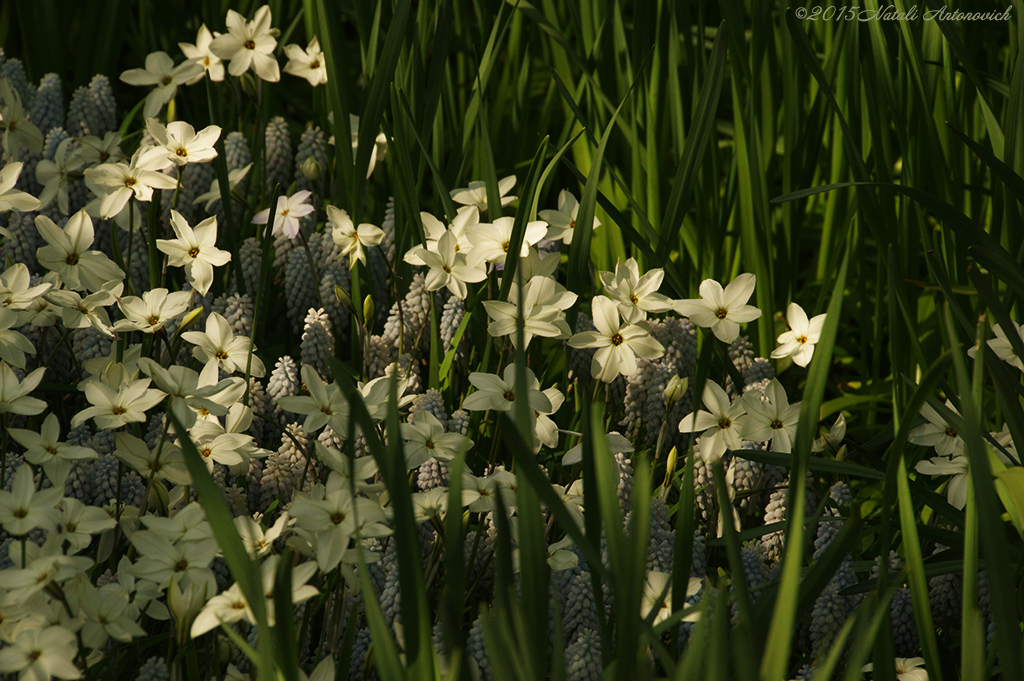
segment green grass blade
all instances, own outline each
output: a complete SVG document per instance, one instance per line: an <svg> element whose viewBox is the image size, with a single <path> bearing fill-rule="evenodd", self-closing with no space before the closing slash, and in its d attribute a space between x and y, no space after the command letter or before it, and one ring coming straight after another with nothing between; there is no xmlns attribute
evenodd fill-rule
<svg viewBox="0 0 1024 681"><path fill-rule="evenodd" d="M689 134L685 141L662 224L660 230L655 262L666 262L672 243L687 212L699 164L705 153L712 135L713 126L724 79L727 50L726 32L720 24L712 49L704 81Z"/></svg>
<svg viewBox="0 0 1024 681"><path fill-rule="evenodd" d="M298 633L295 626L294 615L294 605L292 599L292 568L294 549L288 548L280 556L274 578L273 602L275 611L274 640L274 655L279 673L283 676L285 681L299 681L299 670Z"/></svg>
<svg viewBox="0 0 1024 681"><path fill-rule="evenodd" d="M387 31L381 56L373 72L372 79L359 123L358 145L352 179L353 183L352 197L362 197L367 180L366 176L374 146L374 142L380 128L404 40L412 4L411 0L397 0L395 12ZM351 206L353 222L357 224L361 222L363 208L361 200ZM348 138L336 137L336 147L343 146L343 140Z"/></svg>
<svg viewBox="0 0 1024 681"><path fill-rule="evenodd" d="M230 571L251 609L260 632L257 663L261 676L272 677L274 673L271 630L268 621L260 567L249 556L234 524L232 515L225 502L222 494L183 424L172 411L168 410L166 414L179 438L185 463L208 521Z"/></svg>
<svg viewBox="0 0 1024 681"><path fill-rule="evenodd" d="M784 678L792 644L792 633L797 613L800 571L804 546L804 530L802 521L805 503L804 475L816 429L817 417L828 378L833 349L838 331L849 260L849 250L846 251L834 286L823 330L812 360L801 406L799 424L794 444L794 465L790 475L790 493L787 508L788 526L779 593L768 634L761 670L762 677L771 679Z"/></svg>

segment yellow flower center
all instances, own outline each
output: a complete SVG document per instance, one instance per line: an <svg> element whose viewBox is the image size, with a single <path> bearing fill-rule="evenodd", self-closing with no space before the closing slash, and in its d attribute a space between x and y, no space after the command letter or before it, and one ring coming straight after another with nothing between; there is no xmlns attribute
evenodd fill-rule
<svg viewBox="0 0 1024 681"><path fill-rule="evenodd" d="M801 336L796 338L796 342L800 344L804 344L808 342L806 336Z"/></svg>
<svg viewBox="0 0 1024 681"><path fill-rule="evenodd" d="M771 422L770 427L777 430L779 429L783 429L784 425L780 420L776 419Z"/></svg>
<svg viewBox="0 0 1024 681"><path fill-rule="evenodd" d="M616 333L611 337L611 342L613 346L618 346L622 344L624 340L621 334Z"/></svg>
<svg viewBox="0 0 1024 681"><path fill-rule="evenodd" d="M75 266L79 264L79 254L72 253L67 256L66 260L66 264L71 266Z"/></svg>
<svg viewBox="0 0 1024 681"><path fill-rule="evenodd" d="M252 40L248 40L244 43L244 47L247 49L254 50L255 48L255 42Z"/></svg>
<svg viewBox="0 0 1024 681"><path fill-rule="evenodd" d="M724 309L720 309L715 312L717 318L721 320L726 318L728 314L728 311Z"/></svg>
<svg viewBox="0 0 1024 681"><path fill-rule="evenodd" d="M201 250L197 247L193 247L188 250L187 255L192 258L196 258L199 254Z"/></svg>
<svg viewBox="0 0 1024 681"><path fill-rule="evenodd" d="M951 438L956 438L958 435L956 431L951 427L947 427L945 432L946 436L950 437Z"/></svg>

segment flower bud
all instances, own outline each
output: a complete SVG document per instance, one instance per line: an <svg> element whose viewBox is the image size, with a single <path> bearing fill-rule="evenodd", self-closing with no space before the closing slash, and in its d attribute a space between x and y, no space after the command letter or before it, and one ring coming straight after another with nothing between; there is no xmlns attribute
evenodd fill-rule
<svg viewBox="0 0 1024 681"><path fill-rule="evenodd" d="M368 324L372 325L375 313L375 308L372 296L367 295L363 304L363 315L364 325Z"/></svg>
<svg viewBox="0 0 1024 681"><path fill-rule="evenodd" d="M666 403L666 411L670 412L678 401L684 396L688 388L688 377L673 376L668 382L664 391Z"/></svg>
<svg viewBox="0 0 1024 681"><path fill-rule="evenodd" d="M313 156L309 156L302 164L300 169L304 177L311 182L315 182L319 178L322 168Z"/></svg>
<svg viewBox="0 0 1024 681"><path fill-rule="evenodd" d="M257 94L256 79L247 71L240 76L241 85L244 92L251 97L256 98Z"/></svg>

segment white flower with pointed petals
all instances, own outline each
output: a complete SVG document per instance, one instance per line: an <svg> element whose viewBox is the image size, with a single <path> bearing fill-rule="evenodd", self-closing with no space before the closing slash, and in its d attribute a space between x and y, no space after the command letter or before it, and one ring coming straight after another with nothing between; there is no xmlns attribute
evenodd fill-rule
<svg viewBox="0 0 1024 681"><path fill-rule="evenodd" d="M955 456L960 455L964 452L965 443L954 428L932 407L927 403L922 406L920 413L928 422L914 428L908 436L908 441L913 444L934 447L939 456ZM946 400L945 406L958 416L960 415L950 400Z"/></svg>
<svg viewBox="0 0 1024 681"><path fill-rule="evenodd" d="M36 179L43 187L39 199L43 207L48 206L56 197L60 211L64 216L69 213L68 183L71 174L79 170L83 164L80 158L73 152L78 143L75 138L67 138L60 143L55 151L53 160L41 159L36 166Z"/></svg>
<svg viewBox="0 0 1024 681"><path fill-rule="evenodd" d="M180 448L166 441L152 452L143 440L122 431L117 433L115 455L122 461L140 474L144 480L166 480L173 485L189 485L192 481L187 469Z"/></svg>
<svg viewBox="0 0 1024 681"><path fill-rule="evenodd" d="M673 306L673 300L657 292L664 278L664 270L660 268L652 269L640 277L638 264L634 258L629 258L625 263L618 261L614 272L601 272L600 276L606 295L618 304L620 313L625 317L633 310L639 310L644 319L648 313L657 313L669 311Z"/></svg>
<svg viewBox="0 0 1024 681"><path fill-rule="evenodd" d="M334 242L341 250L341 257L348 256L350 267L354 267L356 261L361 261L366 266L366 257L364 249L379 245L384 237L384 232L380 228L368 223L363 223L356 227L346 211L332 206L327 206L328 219L332 225L332 238Z"/></svg>
<svg viewBox="0 0 1024 681"><path fill-rule="evenodd" d="M36 415L46 410L46 403L39 399L27 396L37 387L44 377L45 368L39 368L28 374L23 381L19 381L17 375L6 362L0 361L0 414L5 413L28 415Z"/></svg>
<svg viewBox="0 0 1024 681"><path fill-rule="evenodd" d="M44 464L54 459L59 459L67 461L93 459L98 457L97 453L91 448L67 444L60 441L60 425L56 415L51 413L47 416L38 432L32 430L17 428L9 428L9 434L26 449L24 456L26 461L35 465Z"/></svg>
<svg viewBox="0 0 1024 681"><path fill-rule="evenodd" d="M928 681L928 676L927 672L923 667L925 662L923 658L919 657L909 658L902 658L896 657L894 660L896 671L897 681ZM862 666L862 672L868 672L873 671L873 662Z"/></svg>
<svg viewBox="0 0 1024 681"><path fill-rule="evenodd" d="M467 207L474 206L481 212L486 212L488 207L487 202L487 196L486 183L482 181L472 181L467 188L462 188L451 190L450 195L453 201ZM498 192L502 206L506 206L518 198L515 196L505 196L515 186L516 180L515 176L508 176L498 182Z"/></svg>
<svg viewBox="0 0 1024 681"><path fill-rule="evenodd" d="M641 614L646 619L653 617L652 625L656 626L670 617L672 613L671 607L672 601L672 574L650 570L646 575L643 593L641 601ZM702 579L690 577L688 584L687 596L693 596L699 593L702 587ZM682 618L683 622L695 622L699 620L699 611Z"/></svg>
<svg viewBox="0 0 1024 681"><path fill-rule="evenodd" d="M32 342L25 336L11 327L19 326L19 313L9 309L0 307L0 359L20 369L25 369L26 365L25 353L35 354L36 350Z"/></svg>
<svg viewBox="0 0 1024 681"><path fill-rule="evenodd" d="M569 292L552 278L544 276L535 276L523 288L524 343L527 347L534 336L554 338L567 338L572 335L565 318L564 311L573 305L577 299L576 294ZM509 292L508 301L483 301L490 320L488 332L492 337L510 336L514 346L517 344L518 300L517 286L513 285Z"/></svg>
<svg viewBox="0 0 1024 681"><path fill-rule="evenodd" d="M293 239L298 235L301 225L300 218L310 214L314 211L314 207L306 202L313 192L302 190L288 197L279 196L276 207L272 234L275 236L283 234L289 239ZM267 224L270 218L270 209L268 208L256 214L252 220L252 224Z"/></svg>
<svg viewBox="0 0 1024 681"><path fill-rule="evenodd" d="M339 437L346 438L349 413L348 403L337 384L324 382L314 368L308 364L304 364L300 370L303 383L309 392L309 396L285 396L276 401L278 406L285 411L307 415L302 427L306 433L314 434L327 425Z"/></svg>
<svg viewBox="0 0 1024 681"><path fill-rule="evenodd" d="M468 232L469 239L473 246L471 253L471 260L478 264L485 262L504 264L511 242L514 223L514 218L508 217L497 218L493 223L480 223L469 227ZM544 236L546 232L546 224L541 221L532 221L527 223L520 252L520 257L526 257L530 247L538 243Z"/></svg>
<svg viewBox="0 0 1024 681"><path fill-rule="evenodd" d="M223 371L230 373L237 371L245 371L249 356L250 338L243 336L236 336L227 320L220 313L212 312L207 319L206 332L191 331L181 334L184 340L195 345L193 356L202 363L216 362ZM250 372L252 376L261 377L265 374L264 364L256 355L254 346L252 351Z"/></svg>
<svg viewBox="0 0 1024 681"><path fill-rule="evenodd" d="M203 74L203 66L190 59L176 66L171 58L165 52L159 51L150 54L146 57L145 68L130 69L121 74L120 80L130 85L139 86L156 86L147 96L143 112L144 119L156 116L164 105L168 103L176 94L178 85L184 84Z"/></svg>
<svg viewBox="0 0 1024 681"><path fill-rule="evenodd" d="M157 144L165 150L168 161L177 166L183 166L189 163L203 163L211 161L218 155L213 146L221 135L221 127L214 125L209 126L197 133L191 125L183 121L172 121L165 127L153 118L147 120L147 129Z"/></svg>
<svg viewBox="0 0 1024 681"><path fill-rule="evenodd" d="M116 216L125 208L131 198L147 202L151 200L154 189L175 189L177 185L175 178L159 172L170 165L164 149L160 147L144 147L135 152L129 164L118 162L107 162L84 172L87 184L91 182L93 190L100 199L98 210L99 217L106 219Z"/></svg>
<svg viewBox="0 0 1024 681"><path fill-rule="evenodd" d="M127 423L147 421L146 411L160 403L167 395L162 391L149 388L152 380L147 378L128 381L116 389L99 380L91 379L86 382L84 388L85 397L93 406L84 409L72 418L71 426L75 427L92 418L100 429L113 430Z"/></svg>
<svg viewBox="0 0 1024 681"><path fill-rule="evenodd" d="M23 167L23 162L12 162L6 164L0 172L0 213L12 210L20 212L38 210L42 204L40 200L23 191L14 189ZM9 238L13 238L12 234L4 228L0 228L0 234Z"/></svg>
<svg viewBox="0 0 1024 681"><path fill-rule="evenodd" d="M574 195L567 190L561 190L558 197L558 210L541 210L537 216L548 224L547 239L554 240L560 240L568 246L572 243L579 208L579 204ZM601 225L600 221L595 217L591 228L595 229Z"/></svg>
<svg viewBox="0 0 1024 681"><path fill-rule="evenodd" d="M594 296L592 303L593 322L596 330L574 334L567 343L574 348L598 348L592 360L591 372L593 376L605 382L611 382L619 373L627 377L637 371L636 358L655 359L664 355L664 347L652 336L649 324L636 316L622 322L615 302L604 296Z"/></svg>
<svg viewBox="0 0 1024 681"><path fill-rule="evenodd" d="M710 329L718 339L731 344L739 335L739 324L752 321L760 317L762 313L755 307L746 304L755 287L755 275L747 273L740 275L723 290L719 283L708 278L702 282L699 289L701 298L676 301L674 308L677 313L688 318L696 325Z"/></svg>
<svg viewBox="0 0 1024 681"><path fill-rule="evenodd" d="M1024 363L1018 355L1010 341L1010 336L1002 329L1000 325L996 324L993 328L996 338L988 340L987 344L997 356L1000 359L1008 363L1019 370L1024 371ZM1014 327L1010 333L1015 333L1024 341L1024 326L1011 321ZM972 358L976 356L977 349L973 347L969 349L967 354Z"/></svg>
<svg viewBox="0 0 1024 681"><path fill-rule="evenodd" d="M209 213L215 203L221 200L222 195L218 178L214 178L211 183L209 191L198 196L193 200L193 204L200 204L205 203L205 210ZM229 171L228 176L228 186L229 192L234 193L233 191L240 182L245 178L252 166L252 162L241 168Z"/></svg>
<svg viewBox="0 0 1024 681"><path fill-rule="evenodd" d="M56 506L63 496L63 489L55 487L36 491L32 467L23 463L14 474L11 491L0 490L0 523L9 534L20 537L25 535L35 528L50 528L57 520L59 516Z"/></svg>
<svg viewBox="0 0 1024 681"><path fill-rule="evenodd" d="M232 76L239 77L251 67L260 79L270 82L278 82L280 78L279 66L273 54L277 44L272 23L270 7L265 5L257 10L252 22L246 22L244 16L233 10L228 10L226 21L228 33L216 35L210 44L210 50L217 56L224 60L229 60L228 71Z"/></svg>
<svg viewBox="0 0 1024 681"><path fill-rule="evenodd" d="M69 289L97 291L110 282L121 282L124 278L124 272L101 251L89 250L94 240L94 230L92 220L83 208L69 219L62 230L50 218L39 214L35 219L36 228L48 245L37 249L37 258L40 264L57 273Z"/></svg>
<svg viewBox="0 0 1024 681"><path fill-rule="evenodd" d="M0 130L3 130L2 141L2 148L9 160L16 161L21 157L22 150L32 151L37 153L41 152L43 145L43 134L27 117L19 95L9 78L0 78Z"/></svg>
<svg viewBox="0 0 1024 681"><path fill-rule="evenodd" d="M749 390L741 398L746 408L748 416L743 433L744 439L756 442L772 441L771 451L786 453L792 452L792 445L799 419L800 402L790 405L785 390L777 379L772 379L765 389L763 399L758 390Z"/></svg>
<svg viewBox="0 0 1024 681"><path fill-rule="evenodd" d="M416 246L410 249L404 257L404 261L414 265L421 266L426 265L418 255L420 248L425 247L427 251L437 252L439 239L446 233L452 233L456 238L455 250L468 257L472 249L472 245L467 232L468 228L479 223L479 211L473 206L459 212L447 228L442 222L429 213L421 212L420 215L426 239L424 246Z"/></svg>
<svg viewBox="0 0 1024 681"><path fill-rule="evenodd" d="M327 73L324 54L320 47L318 38L314 36L305 49L296 44L287 45L284 49L285 53L289 60L283 70L292 75L306 79L312 87L327 83Z"/></svg>
<svg viewBox="0 0 1024 681"><path fill-rule="evenodd" d="M181 315L188 309L191 293L187 291L170 292L162 287L143 292L141 297L129 296L119 299L118 304L124 314L124 318L113 324L114 331L131 330L139 330L145 333L155 333L163 328L167 322Z"/></svg>
<svg viewBox="0 0 1024 681"><path fill-rule="evenodd" d="M918 462L915 467L916 471L923 474L933 476L939 475L944 476L951 476L946 489L947 498L950 504L961 510L965 507L967 498L967 486L969 482L969 459L963 455L956 455L950 458L942 456Z"/></svg>
<svg viewBox="0 0 1024 681"><path fill-rule="evenodd" d="M814 352L814 345L818 342L827 314L821 314L809 319L803 309L797 303L789 303L786 318L791 330L780 335L777 340L780 346L771 353L771 358L776 359L792 356L794 363L805 368L810 362Z"/></svg>
<svg viewBox="0 0 1024 681"><path fill-rule="evenodd" d="M25 310L34 304L36 300L52 288L52 283L46 282L31 286L31 276L27 267L24 263L16 263L0 274L0 307L4 307L18 311Z"/></svg>
<svg viewBox="0 0 1024 681"><path fill-rule="evenodd" d="M190 284L201 295L205 295L213 283L213 268L228 263L231 258L231 253L216 248L217 230L216 217L211 217L201 222L192 229L178 211L171 210L171 223L177 238L173 240L156 239L157 248L169 256L168 262L169 266L183 266Z"/></svg>
<svg viewBox="0 0 1024 681"><path fill-rule="evenodd" d="M616 431L605 434L605 439L609 452L613 454L620 453L629 453L635 450L631 442ZM582 441L566 452L561 461L562 465L571 465L582 462L582 454L583 448ZM580 433L570 433L579 437Z"/></svg>
<svg viewBox="0 0 1024 681"><path fill-rule="evenodd" d="M504 370L502 376L480 372L472 372L469 377L470 382L477 390L465 398L461 408L471 411L483 411L487 410L506 411L512 410L515 398L515 364L508 364ZM539 382L532 370L527 367L526 374L528 389L527 398L532 409L550 414L553 410L550 399L541 391Z"/></svg>
<svg viewBox="0 0 1024 681"><path fill-rule="evenodd" d="M102 139L96 136L89 135L77 138L79 145L72 153L73 158L84 166L91 167L110 162L114 163L126 160L124 153L120 150L121 136L119 132L107 132Z"/></svg>
<svg viewBox="0 0 1024 681"><path fill-rule="evenodd" d="M115 304L122 291L124 284L111 282L102 289L83 298L77 292L63 290L50 292L46 296L47 300L55 307L59 308L64 326L69 329L91 327L100 333L108 337L113 337L113 332L108 314L104 307Z"/></svg>
<svg viewBox="0 0 1024 681"><path fill-rule="evenodd" d="M444 428L435 416L425 409L416 412L411 423L400 424L401 433L404 443L404 451L407 469L417 468L431 458L444 462L452 461L462 450L467 449L473 445L473 441L458 433L446 433Z"/></svg>
<svg viewBox="0 0 1024 681"><path fill-rule="evenodd" d="M411 250L417 259L429 268L425 278L425 286L428 291L435 291L445 287L456 297L464 300L468 294L466 283L476 283L486 279L486 272L480 267L470 264L465 255L457 251L457 238L453 233L445 231L437 243L437 251L431 251L421 246Z"/></svg>
<svg viewBox="0 0 1024 681"><path fill-rule="evenodd" d="M19 679L30 681L46 681L53 677L64 679L77 679L81 677L81 673L75 663L75 659L78 654L78 646L74 632L60 626L49 626L44 628L24 628L17 631L8 642L7 646L0 651L0 673L7 674L19 673Z"/></svg>
<svg viewBox="0 0 1024 681"><path fill-rule="evenodd" d="M224 66L220 58L211 51L210 44L214 37L204 23L198 30L195 44L191 44L179 42L178 45L185 57L201 65L205 69L185 84L190 85L196 83L208 74L211 81L218 82L224 80Z"/></svg>
<svg viewBox="0 0 1024 681"><path fill-rule="evenodd" d="M707 411L700 410L683 417L678 426L680 432L704 432L699 441L701 458L707 463L719 462L726 451L738 449L742 446L741 432L745 426L746 412L743 402L738 399L732 404L724 389L714 381L706 380L702 398Z"/></svg>

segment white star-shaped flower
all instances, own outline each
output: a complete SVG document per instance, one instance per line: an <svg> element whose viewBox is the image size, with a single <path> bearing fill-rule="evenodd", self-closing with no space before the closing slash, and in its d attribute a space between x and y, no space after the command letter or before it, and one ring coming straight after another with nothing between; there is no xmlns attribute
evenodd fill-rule
<svg viewBox="0 0 1024 681"><path fill-rule="evenodd" d="M6 164L0 172L0 212L14 210L20 212L39 210L42 204L40 200L23 191L14 188L24 164L20 162L12 162ZM0 234L9 238L13 238L12 234L4 228L0 228Z"/></svg>
<svg viewBox="0 0 1024 681"><path fill-rule="evenodd" d="M299 233L301 225L300 218L310 214L314 211L314 207L306 202L312 193L305 189L287 197L283 196L278 198L276 207L272 234L276 236L282 234L289 239L294 239ZM270 218L270 209L268 208L256 214L252 220L252 224L267 224Z"/></svg>
<svg viewBox="0 0 1024 681"><path fill-rule="evenodd" d="M332 206L327 206L328 219L332 225L331 235L334 242L341 250L341 257L348 256L350 267L354 267L356 261L360 261L366 266L366 257L364 249L379 245L384 237L384 232L380 228L368 223L361 223L357 228L346 211Z"/></svg>
<svg viewBox="0 0 1024 681"><path fill-rule="evenodd" d="M113 430L127 423L147 421L146 411L160 403L166 395L163 391L150 388L151 379L142 379L130 380L115 389L100 380L90 379L85 383L84 392L87 400L93 405L76 414L71 421L71 426L76 427L91 418L95 420L97 427L107 430Z"/></svg>
<svg viewBox="0 0 1024 681"><path fill-rule="evenodd" d="M264 5L257 10L252 22L246 22L244 16L233 10L228 10L226 21L228 33L217 35L210 43L210 50L217 56L224 60L229 60L228 71L232 76L239 77L251 67L260 79L271 82L277 82L280 78L279 66L272 53L276 47L275 29L271 27L272 20L270 6Z"/></svg>
<svg viewBox="0 0 1024 681"><path fill-rule="evenodd" d="M922 406L920 413L928 422L914 428L908 436L908 441L913 444L934 447L938 455L944 457L960 455L964 452L965 443L954 428L932 407L927 403ZM944 405L959 417L959 412L948 399Z"/></svg>
<svg viewBox="0 0 1024 681"><path fill-rule="evenodd" d="M165 52L159 51L147 55L144 68L129 69L121 74L120 80L133 86L156 86L147 97L143 111L144 119L156 116L164 105L176 95L178 85L184 84L203 74L203 66L190 59L176 66L171 58Z"/></svg>
<svg viewBox="0 0 1024 681"><path fill-rule="evenodd" d="M992 327L996 337L987 341L987 344L1000 359L1008 363L1019 370L1024 371L1024 363L1018 355L1010 342L1010 335L997 324ZM1016 334L1024 340L1024 326L1011 321L1014 327L1011 332ZM968 355L973 359L976 355L977 349L973 347L968 350Z"/></svg>
<svg viewBox="0 0 1024 681"><path fill-rule="evenodd" d="M471 253L472 262L478 263L489 262L504 265L511 243L514 221L510 216L496 219L493 223L480 223L470 226L467 231L469 239L473 246ZM534 245L544 238L546 231L546 224L541 221L532 221L527 223L521 248L520 257L528 256L529 247Z"/></svg>
<svg viewBox="0 0 1024 681"><path fill-rule="evenodd" d="M664 348L651 334L651 329L648 323L636 315L621 321L617 305L612 300L604 296L594 296L592 303L593 322L596 330L577 333L569 339L568 344L574 348L598 348L592 360L591 372L594 377L605 382L611 382L619 373L627 377L637 371L636 358L655 359L664 355Z"/></svg>
<svg viewBox="0 0 1024 681"><path fill-rule="evenodd" d="M744 439L755 442L772 441L771 451L786 453L792 452L792 445L799 419L800 402L790 405L785 390L777 379L772 379L765 389L763 399L758 390L749 390L741 398L746 408L748 416L743 433Z"/></svg>
<svg viewBox="0 0 1024 681"><path fill-rule="evenodd" d="M284 51L289 60L284 68L285 72L298 77L305 78L312 87L327 83L327 73L324 55L320 47L318 39L315 35L304 50L300 45L294 44L285 46Z"/></svg>
<svg viewBox="0 0 1024 681"><path fill-rule="evenodd" d="M217 230L216 217L210 217L191 228L181 214L172 209L171 214L171 224L177 237L173 240L156 239L158 250L168 255L168 266L184 267L189 282L200 295L205 295L213 282L213 268L228 263L231 258L231 253L216 248Z"/></svg>
<svg viewBox="0 0 1024 681"><path fill-rule="evenodd" d="M742 444L741 432L745 426L746 410L742 401L738 399L732 404L724 389L713 381L707 380L704 387L702 398L707 411L699 410L684 417L679 423L678 428L680 432L704 432L699 441L701 458L707 463L712 463L720 460L727 450L739 449Z"/></svg>
<svg viewBox="0 0 1024 681"><path fill-rule="evenodd" d="M486 410L507 411L512 410L515 398L515 364L509 364L504 370L502 376L480 372L472 372L469 377L470 382L477 390L465 398L461 408L471 411L482 411ZM527 398L532 409L546 413L553 413L553 407L548 397L541 391L539 382L532 370L527 367L526 372L528 391Z"/></svg>
<svg viewBox="0 0 1024 681"><path fill-rule="evenodd" d="M760 317L762 313L758 308L746 304L755 287L755 275L746 273L740 275L723 290L722 286L714 280L707 279L702 282L699 289L701 298L676 301L674 308L677 313L688 318L696 325L710 329L718 339L731 344L739 335L739 324L752 321Z"/></svg>
<svg viewBox="0 0 1024 681"><path fill-rule="evenodd" d="M537 216L548 224L547 239L554 240L560 240L568 246L572 243L579 207L579 203L573 194L566 189L559 192L557 210L541 210ZM601 225L600 221L595 217L591 228L595 229Z"/></svg>
<svg viewBox="0 0 1024 681"><path fill-rule="evenodd" d="M79 142L74 138L67 138L60 143L55 151L53 160L45 159L40 160L36 167L36 179L44 187L39 199L43 207L48 206L56 197L60 212L64 215L69 214L69 207L68 184L71 174L79 170L83 164L80 158L74 152Z"/></svg>
<svg viewBox="0 0 1024 681"><path fill-rule="evenodd" d="M429 268L425 278L425 286L428 291L435 291L445 287L456 297L464 300L468 293L466 284L483 281L487 276L483 268L469 263L465 255L458 251L457 237L447 230L437 243L437 251L432 251L422 246L412 249L413 257Z"/></svg>
<svg viewBox="0 0 1024 681"><path fill-rule="evenodd" d="M482 181L472 181L467 188L461 188L449 191L453 201L467 207L475 207L481 212L487 212L487 196L486 183ZM517 196L505 196L516 184L515 175L502 178L498 183L498 191L501 203L503 207L516 200Z"/></svg>
<svg viewBox="0 0 1024 681"><path fill-rule="evenodd" d="M625 263L618 261L614 273L605 271L599 273L606 295L618 304L620 313L626 316L633 310L639 310L644 319L648 313L665 312L672 309L674 301L657 292L664 278L664 270L660 268L652 269L640 277L638 264L634 258L629 258Z"/></svg>
<svg viewBox="0 0 1024 681"><path fill-rule="evenodd" d="M157 144L165 150L167 160L178 166L183 166L189 163L206 163L217 157L214 145L221 135L221 127L214 125L208 126L198 133L191 125L183 121L172 121L166 127L151 117L147 122L147 129Z"/></svg>
<svg viewBox="0 0 1024 681"><path fill-rule="evenodd" d="M188 291L169 292L166 288L158 288L148 291L144 291L141 297L128 296L122 298L117 302L125 317L117 321L113 327L115 331L130 330L137 330L147 333L155 333L163 328L166 323L184 313L188 309L191 295Z"/></svg>
<svg viewBox="0 0 1024 681"><path fill-rule="evenodd" d="M809 319L803 309L797 303L790 303L787 310L787 321L791 330L782 334L776 339L781 345L771 353L771 358L776 359L792 356L794 363L805 368L811 360L814 352L814 346L819 340L827 314L821 314Z"/></svg>
<svg viewBox="0 0 1024 681"><path fill-rule="evenodd" d="M211 51L210 44L214 37L204 23L199 29L195 44L177 43L186 58L200 64L204 70L185 84L191 85L202 79L204 75L208 74L211 81L218 82L224 80L224 66L220 58Z"/></svg>
<svg viewBox="0 0 1024 681"><path fill-rule="evenodd" d="M154 189L175 189L177 185L175 178L159 172L170 165L164 149L160 147L144 147L135 152L129 164L118 162L108 162L84 171L86 180L100 200L98 211L99 217L106 219L116 216L123 210L131 198L147 202L151 200Z"/></svg>
<svg viewBox="0 0 1024 681"><path fill-rule="evenodd" d="M121 282L124 278L124 272L101 251L89 250L94 240L94 227L91 219L84 209L69 218L63 230L43 214L35 217L36 228L47 244L37 250L38 263L57 273L68 289L98 291L110 282Z"/></svg>
<svg viewBox="0 0 1024 681"><path fill-rule="evenodd" d="M245 371L249 356L250 341L248 337L235 335L226 319L218 313L212 312L207 319L205 332L191 331L181 334L184 340L195 345L193 356L202 363L217 362L221 370L229 374L238 371ZM250 370L251 376L262 377L265 371L264 364L256 355L253 347Z"/></svg>

